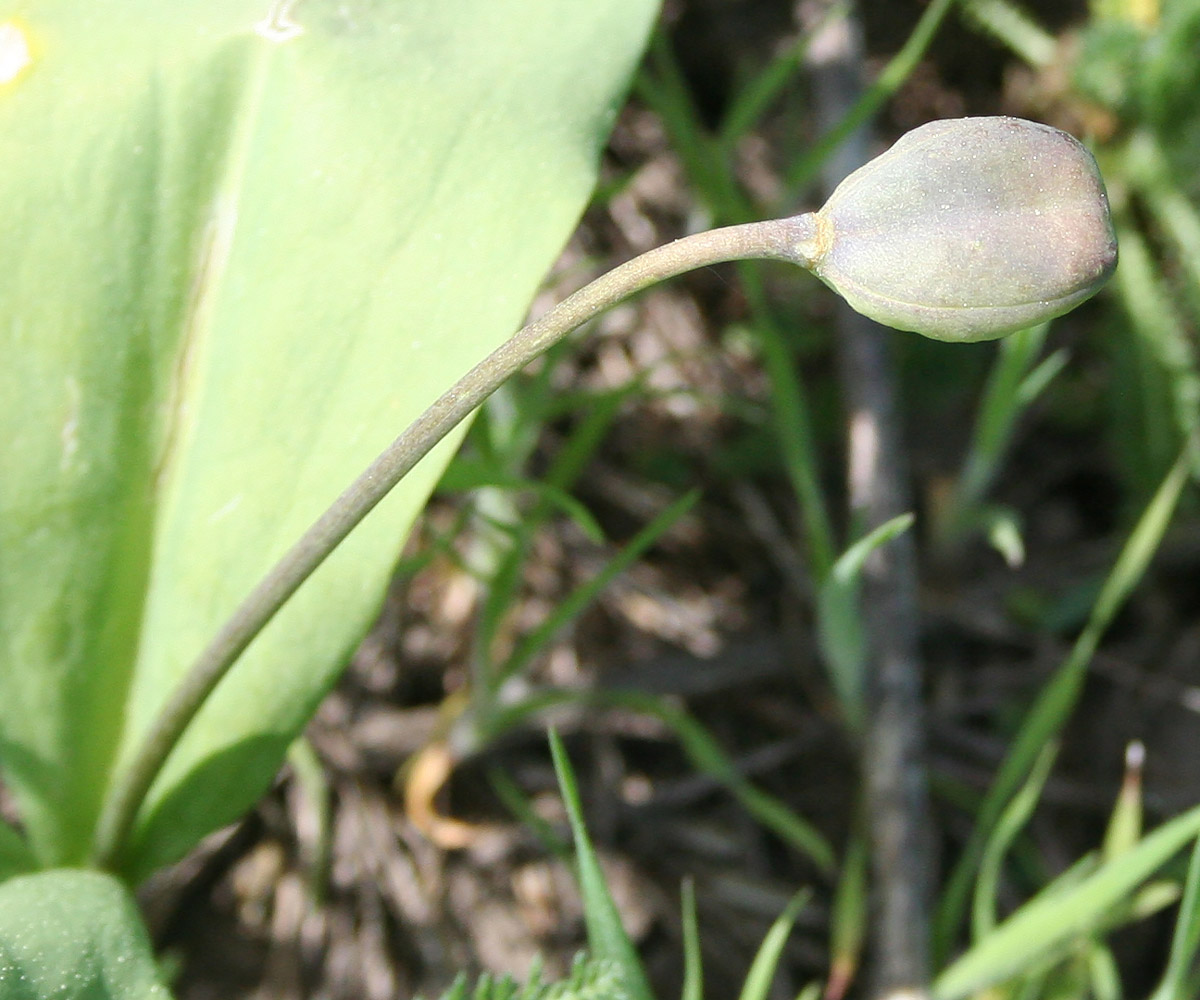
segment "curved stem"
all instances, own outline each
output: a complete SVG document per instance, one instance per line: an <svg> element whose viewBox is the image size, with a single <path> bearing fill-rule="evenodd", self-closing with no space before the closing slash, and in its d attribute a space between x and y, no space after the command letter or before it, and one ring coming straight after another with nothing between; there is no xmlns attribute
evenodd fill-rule
<svg viewBox="0 0 1200 1000"><path fill-rule="evenodd" d="M443 438L510 377L573 330L615 304L663 280L705 266L736 259L779 259L806 266L816 233L813 215L751 223L698 233L642 254L596 279L513 336L444 393L347 488L265 576L206 647L159 712L126 768L117 774L97 825L94 859L98 867L118 868L135 817L164 763L204 701L263 627L362 519Z"/></svg>
<svg viewBox="0 0 1200 1000"><path fill-rule="evenodd" d="M871 937L874 945L868 968L866 995L879 1000L922 1000L929 997L929 914L934 885L932 829L929 810L917 596L918 582L913 533L905 531L871 552L863 568L859 618L865 644L865 717L861 755L872 885ZM847 415L847 484L851 522L865 535L912 508L898 400L898 380L887 337L874 322L838 302L838 367ZM831 134L847 129L854 133L824 165L824 182L828 190L868 160L868 135L855 113L869 97L860 95L863 76L863 46L858 18L852 8L838 30L814 39L810 51L821 55L813 65L814 96L819 118L828 124ZM950 5L939 0L928 7L925 18L943 15ZM913 47L919 29L904 48Z"/></svg>

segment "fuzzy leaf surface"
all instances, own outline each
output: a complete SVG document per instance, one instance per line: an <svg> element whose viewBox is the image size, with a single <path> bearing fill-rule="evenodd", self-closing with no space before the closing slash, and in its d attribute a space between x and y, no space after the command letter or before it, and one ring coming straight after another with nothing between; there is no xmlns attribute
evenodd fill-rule
<svg viewBox="0 0 1200 1000"><path fill-rule="evenodd" d="M0 40L26 58L0 60L0 196L6 215L0 256L0 626L0 761L42 865L84 863L104 792L197 652L256 580L366 463L462 372L512 332L576 220L595 181L598 153L656 10L653 0L577 4L566 0L350 0L75 3L64 0L0 1ZM253 645L189 729L139 814L126 873L139 878L243 811L265 789L286 750L375 614L405 534L454 443L447 440L354 534Z"/></svg>
<svg viewBox="0 0 1200 1000"><path fill-rule="evenodd" d="M170 1000L170 995L160 982L148 935L129 891L113 876L79 870L52 870L14 878L0 885L0 995L7 1000Z"/></svg>

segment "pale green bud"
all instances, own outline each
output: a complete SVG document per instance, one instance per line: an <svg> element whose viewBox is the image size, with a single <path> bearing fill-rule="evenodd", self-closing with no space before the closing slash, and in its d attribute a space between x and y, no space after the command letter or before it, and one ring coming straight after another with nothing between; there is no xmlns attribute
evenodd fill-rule
<svg viewBox="0 0 1200 1000"><path fill-rule="evenodd" d="M1094 294L1115 270L1117 247L1104 186L1093 157L1074 137L1048 126L1005 116L936 121L906 134L887 151L846 178L813 219L812 237L795 248L807 265L855 309L884 324L950 342L992 339L1062 314Z"/></svg>

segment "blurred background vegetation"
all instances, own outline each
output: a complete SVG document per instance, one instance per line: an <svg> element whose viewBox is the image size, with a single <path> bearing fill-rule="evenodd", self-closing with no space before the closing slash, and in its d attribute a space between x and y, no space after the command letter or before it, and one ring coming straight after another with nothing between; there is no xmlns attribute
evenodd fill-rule
<svg viewBox="0 0 1200 1000"><path fill-rule="evenodd" d="M855 660L854 615L829 586L836 559L856 537L845 516L844 415L834 353L833 294L803 274L758 264L706 269L614 310L489 401L407 550L383 615L270 797L251 816L145 890L158 940L180 964L179 995L370 998L438 993L460 969L526 974L540 952L550 978L567 974L584 937L580 901L561 856L564 819L543 730L553 721L575 760L589 824L613 894L660 996L675 995L682 973L681 879L693 879L710 996L736 991L767 929L803 885L814 890L781 959L773 995L793 996L810 981L853 991L863 924L855 815L860 785L841 664ZM876 151L931 118L1013 113L1072 131L1096 152L1117 220L1122 261L1111 285L1076 313L995 344L952 346L894 334L907 462L911 466L940 885L980 885L971 831L995 826L1021 784L1038 805L1012 811L990 897L1003 915L1130 825L1153 825L1200 802L1200 345L1200 1L1062 0L1019 8L1006 0L810 2L783 0L671 0L609 147L601 190L538 300L535 313L615 263L690 231L817 206L821 164L852 125L870 122ZM1182 863L1151 894L1131 895L1103 921L1121 928L1066 947L1027 996L1145 996L1159 981L1170 948ZM815 120L810 43L815 29L850 15L862 26L870 88L832 137ZM965 898L940 895L935 949L944 960L969 940ZM1132 533L1173 466L1182 470L1159 522ZM1149 569L1112 574L1131 538ZM1029 729L1029 706L1055 692L1045 726ZM988 796L1006 758L1007 786Z"/></svg>

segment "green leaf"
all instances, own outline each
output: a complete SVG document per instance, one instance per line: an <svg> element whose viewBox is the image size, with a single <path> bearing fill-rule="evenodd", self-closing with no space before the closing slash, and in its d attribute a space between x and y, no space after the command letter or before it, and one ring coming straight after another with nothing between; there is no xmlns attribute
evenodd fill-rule
<svg viewBox="0 0 1200 1000"><path fill-rule="evenodd" d="M702 953L694 882L690 877L683 880L681 898L681 926L683 942L683 957L684 971L681 989L681 1000L703 1000L704 994Z"/></svg>
<svg viewBox="0 0 1200 1000"><path fill-rule="evenodd" d="M1102 923L1109 909L1122 901L1141 883L1200 833L1200 806L1160 826L1137 845L1108 862L1074 886L1045 892L1025 905L947 968L935 981L933 993L935 1000L956 1000L1033 967L1067 943Z"/></svg>
<svg viewBox="0 0 1200 1000"><path fill-rule="evenodd" d="M588 691L547 689L530 695L496 713L486 734L490 739L508 731L525 719L559 704L585 704L603 708L617 707L656 718L672 730L693 766L729 790L756 820L790 846L804 854L826 874L832 874L836 867L835 853L829 843L813 824L797 814L781 799L769 794L748 780L705 727L684 710L663 697L636 690L596 690Z"/></svg>
<svg viewBox="0 0 1200 1000"><path fill-rule="evenodd" d="M570 823L576 852L580 890L583 899L589 950L597 961L608 963L616 970L621 996L630 1000L653 1000L653 995L636 951L622 924L618 910L608 889L605 877L585 826L581 802L574 774L563 744L555 731L551 730L549 736L555 769Z"/></svg>
<svg viewBox="0 0 1200 1000"><path fill-rule="evenodd" d="M795 894L782 914L775 920L761 944L744 981L738 1000L767 1000L783 951L799 913L812 897L811 890L805 888Z"/></svg>
<svg viewBox="0 0 1200 1000"><path fill-rule="evenodd" d="M1123 301L1136 342L1135 346L1138 366L1147 370L1128 380L1131 384L1141 381L1165 383L1158 393L1144 400L1146 434L1151 430L1157 414L1155 407L1169 406L1174 431L1160 426L1154 427L1158 441L1150 441L1158 453L1150 456L1161 461L1178 447L1178 439L1194 439L1200 435L1200 361L1188 330L1189 324L1177 298L1168 286L1144 236L1123 220L1119 230L1122 243L1122 267L1118 276L1117 289ZM1200 476L1200 458L1194 457L1194 471Z"/></svg>
<svg viewBox="0 0 1200 1000"><path fill-rule="evenodd" d="M535 967L524 987L519 986L508 976L497 978L485 972L470 989L466 974L460 974L449 990L442 994L440 1000L503 1000L627 1000L617 971L612 962L592 960L585 955L577 955L568 979L548 984L542 982L540 966L535 958Z"/></svg>
<svg viewBox="0 0 1200 1000"><path fill-rule="evenodd" d="M925 9L903 46L876 77L871 85L864 90L847 113L788 169L786 176L787 187L792 196L805 190L826 161L850 135L864 125L907 80L926 52L943 20L954 4L954 0L934 0Z"/></svg>
<svg viewBox="0 0 1200 1000"><path fill-rule="evenodd" d="M845 996L859 969L868 926L869 898L869 849L863 821L860 817L852 829L842 862L831 911L829 952L830 956L828 980L824 995L831 1000Z"/></svg>
<svg viewBox="0 0 1200 1000"><path fill-rule="evenodd" d="M938 545L952 549L972 530L981 529L1010 566L1019 565L1025 556L1016 517L1004 508L984 506L983 502L997 475L1021 417L1065 365L1068 359L1066 350L1058 350L1039 360L1049 327L1046 323L1015 332L1000 342L987 382L961 472L945 505L939 510L934 530Z"/></svg>
<svg viewBox="0 0 1200 1000"><path fill-rule="evenodd" d="M856 729L862 727L865 711L864 673L866 650L859 605L859 595L862 570L871 553L901 534L913 524L914 515L906 513L887 521L853 544L837 559L818 593L817 613L818 637L823 656L845 720Z"/></svg>
<svg viewBox="0 0 1200 1000"><path fill-rule="evenodd" d="M1200 838L1193 846L1184 889L1178 912L1169 955L1162 979L1150 1000L1185 1000L1190 994L1187 988L1187 980L1200 947Z"/></svg>
<svg viewBox="0 0 1200 1000"><path fill-rule="evenodd" d="M1008 753L977 814L975 826L948 879L934 920L934 946L940 957L947 950L971 892L971 886L983 849L1009 802L1027 778L1047 743L1056 737L1078 701L1091 659L1110 623L1143 576L1168 527L1188 477L1189 453L1182 452L1132 531L1096 599L1087 622L1070 651L1026 715Z"/></svg>
<svg viewBox="0 0 1200 1000"><path fill-rule="evenodd" d="M518 646L498 670L498 678L507 679L523 671L537 654L548 646L554 635L585 610L609 584L632 565L667 531L689 512L699 498L699 491L693 490L680 497L659 513L632 538L585 583L573 590L550 614L547 618L522 639Z"/></svg>
<svg viewBox="0 0 1200 1000"><path fill-rule="evenodd" d="M581 5L564 0L408 0L404 3L242 0L85 6L63 0L0 0L0 25L27 43L31 63L0 89L0 200L5 206L5 239L0 245L0 434L0 757L34 849L43 865L85 862L103 794L200 648L264 571L370 459L462 372L515 329L538 282L572 228L595 180L597 154L657 6L650 0ZM361 526L255 643L191 726L139 815L125 870L136 878L181 855L204 833L233 819L257 797L376 611L404 536L455 442L447 441Z"/></svg>
<svg viewBox="0 0 1200 1000"><path fill-rule="evenodd" d="M1145 747L1141 741L1132 741L1126 746L1125 759L1125 773L1106 830L1102 847L1102 856L1107 860L1117 856L1141 839L1144 821L1143 782L1142 775L1145 756Z"/></svg>
<svg viewBox="0 0 1200 1000"><path fill-rule="evenodd" d="M1096 1000L1121 1000L1122 996L1120 976L1115 957L1107 947L1093 942L1085 950L1086 968L1091 994Z"/></svg>
<svg viewBox="0 0 1200 1000"><path fill-rule="evenodd" d="M0 996L7 1000L167 1000L170 994L159 982L149 939L135 904L127 889L111 876L94 872L54 870L13 878L0 886Z"/></svg>
<svg viewBox="0 0 1200 1000"><path fill-rule="evenodd" d="M36 860L24 838L14 829L5 822L0 821L0 882L15 875L31 871L36 867Z"/></svg>
<svg viewBox="0 0 1200 1000"><path fill-rule="evenodd" d="M984 940L995 927L1001 878L1004 860L1013 842L1032 817L1059 749L1056 742L1048 742L1033 765L1030 776L1002 813L984 848L975 887L972 912L973 940Z"/></svg>

